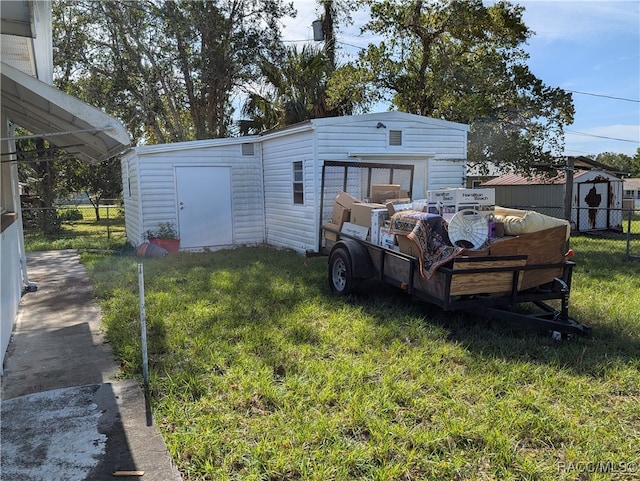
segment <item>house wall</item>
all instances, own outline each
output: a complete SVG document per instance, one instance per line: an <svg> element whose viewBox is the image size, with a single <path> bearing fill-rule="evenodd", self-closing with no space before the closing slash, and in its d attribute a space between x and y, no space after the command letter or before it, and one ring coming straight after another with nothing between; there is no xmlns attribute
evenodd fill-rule
<svg viewBox="0 0 640 481"><path fill-rule="evenodd" d="M21 219L19 218L4 228L0 235L0 360L3 361L10 340L20 301L22 289L22 281L20 261L21 256L20 239L22 235L21 224ZM17 166L9 162L1 162L0 167L0 205L5 212L17 212L20 216L20 204L18 188ZM3 114L0 118L0 134L2 138L8 138L8 123L6 118ZM15 141L1 141L0 152L5 153L15 151ZM14 159L15 156L3 156L3 160ZM0 362L0 374L3 366Z"/></svg>
<svg viewBox="0 0 640 481"><path fill-rule="evenodd" d="M624 198L629 200L624 204L629 206L629 208L640 209L640 179L636 178L634 179L625 179L623 182L623 190Z"/></svg>
<svg viewBox="0 0 640 481"><path fill-rule="evenodd" d="M236 141L201 141L144 147L138 147L124 157L122 162L126 228L127 238L131 244L137 245L143 241L145 232L156 228L160 222L174 222L180 231L178 212L175 171L176 167L199 166L212 166L229 167L231 171L231 209L228 213L232 220L234 244L256 244L264 241L264 230L262 226L263 207L262 186L262 177L258 147L252 155L242 155L242 142ZM209 206L212 210L220 206Z"/></svg>

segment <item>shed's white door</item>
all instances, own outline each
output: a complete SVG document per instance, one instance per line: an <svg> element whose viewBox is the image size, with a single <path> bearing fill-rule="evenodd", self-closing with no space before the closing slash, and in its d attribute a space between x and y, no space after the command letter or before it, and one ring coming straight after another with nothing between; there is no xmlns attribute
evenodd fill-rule
<svg viewBox="0 0 640 481"><path fill-rule="evenodd" d="M228 245L232 244L231 173L229 167L194 166L195 167L176 167L176 175L178 210L178 217L181 241L181 248L194 248L212 246Z"/></svg>

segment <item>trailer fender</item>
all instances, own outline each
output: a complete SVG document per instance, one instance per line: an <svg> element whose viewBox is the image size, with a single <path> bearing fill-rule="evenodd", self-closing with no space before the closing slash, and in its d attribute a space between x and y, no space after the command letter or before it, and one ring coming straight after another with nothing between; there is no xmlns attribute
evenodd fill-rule
<svg viewBox="0 0 640 481"><path fill-rule="evenodd" d="M363 279L368 278L373 276L373 271L369 254L367 250L363 245L356 241L351 239L340 239L332 248L329 257L330 259L332 253L338 249L343 249L347 251L351 262L351 274L353 278Z"/></svg>

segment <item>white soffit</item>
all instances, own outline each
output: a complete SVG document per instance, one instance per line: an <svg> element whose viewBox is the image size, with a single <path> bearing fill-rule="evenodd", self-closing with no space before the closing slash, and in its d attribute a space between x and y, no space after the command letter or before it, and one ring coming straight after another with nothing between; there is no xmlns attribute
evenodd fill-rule
<svg viewBox="0 0 640 481"><path fill-rule="evenodd" d="M2 112L11 121L38 136L46 137L49 142L61 148L73 146L65 150L80 159L93 163L105 160L121 153L132 143L124 126L116 119L90 105L12 67L1 63L1 92Z"/></svg>
<svg viewBox="0 0 640 481"><path fill-rule="evenodd" d="M3 34L13 35L25 37L35 37L33 24L35 23L32 17L32 10L29 1L2 1L0 5L1 27Z"/></svg>

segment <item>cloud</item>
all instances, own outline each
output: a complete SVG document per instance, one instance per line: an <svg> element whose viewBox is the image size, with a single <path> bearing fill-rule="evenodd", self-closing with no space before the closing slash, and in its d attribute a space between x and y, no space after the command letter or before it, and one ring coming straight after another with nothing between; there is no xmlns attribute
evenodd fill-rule
<svg viewBox="0 0 640 481"><path fill-rule="evenodd" d="M550 42L556 40L569 40L577 43L587 40L596 40L599 35L627 33L637 37L640 18L640 4L636 1L545 1L522 0L515 2L525 7L523 18L528 27L535 32L535 40Z"/></svg>

